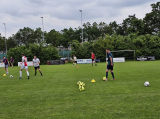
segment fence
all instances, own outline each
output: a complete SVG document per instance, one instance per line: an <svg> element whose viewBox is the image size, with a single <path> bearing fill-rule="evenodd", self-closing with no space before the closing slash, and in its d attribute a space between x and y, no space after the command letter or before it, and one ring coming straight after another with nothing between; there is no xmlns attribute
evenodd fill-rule
<svg viewBox="0 0 160 119"><path fill-rule="evenodd" d="M59 51L59 53L58 54L62 57L71 57L71 51Z"/></svg>

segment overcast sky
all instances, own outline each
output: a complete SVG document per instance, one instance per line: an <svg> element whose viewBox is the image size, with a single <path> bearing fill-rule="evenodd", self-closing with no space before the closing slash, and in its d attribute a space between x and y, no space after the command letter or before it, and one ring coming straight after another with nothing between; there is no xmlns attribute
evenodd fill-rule
<svg viewBox="0 0 160 119"><path fill-rule="evenodd" d="M90 23L97 22L97 23L104 22L108 24L113 21L117 21L117 23L121 23L122 21L130 15L136 14L136 17L140 18L144 18L145 14L151 12L151 4L154 3L158 2L158 0L0 0L0 32L2 36L5 36L5 31L3 23L6 23L7 31L7 37L11 36L11 35L16 33L19 29L26 27L31 27L29 28L35 29L39 27L42 27L42 20L40 17L44 16L44 30L48 32L52 29L59 31L65 28L70 28L68 27L76 28L81 25L81 15L79 11L80 10L84 11L83 12L83 23L90 22Z"/></svg>

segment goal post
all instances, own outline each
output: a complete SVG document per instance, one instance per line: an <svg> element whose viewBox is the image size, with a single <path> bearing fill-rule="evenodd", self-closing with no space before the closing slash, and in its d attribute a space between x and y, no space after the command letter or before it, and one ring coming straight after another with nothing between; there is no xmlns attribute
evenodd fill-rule
<svg viewBox="0 0 160 119"><path fill-rule="evenodd" d="M111 53L124 52L133 52L133 57L135 61L135 50L117 50L115 51L110 51ZM106 58L108 58L107 55L107 51L106 54ZM123 56L119 56L122 57L123 57ZM113 57L114 57L114 56L113 55ZM124 57L124 58L125 58L126 57Z"/></svg>

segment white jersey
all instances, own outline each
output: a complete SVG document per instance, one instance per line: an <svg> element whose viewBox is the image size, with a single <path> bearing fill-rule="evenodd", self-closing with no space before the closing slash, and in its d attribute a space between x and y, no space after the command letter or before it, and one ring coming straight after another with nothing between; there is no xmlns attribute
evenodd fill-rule
<svg viewBox="0 0 160 119"><path fill-rule="evenodd" d="M77 61L77 57L73 57L74 61Z"/></svg>
<svg viewBox="0 0 160 119"><path fill-rule="evenodd" d="M37 58L35 59L33 59L34 67L38 67L39 65L40 60Z"/></svg>
<svg viewBox="0 0 160 119"><path fill-rule="evenodd" d="M23 56L22 59L22 66L27 66L27 57Z"/></svg>

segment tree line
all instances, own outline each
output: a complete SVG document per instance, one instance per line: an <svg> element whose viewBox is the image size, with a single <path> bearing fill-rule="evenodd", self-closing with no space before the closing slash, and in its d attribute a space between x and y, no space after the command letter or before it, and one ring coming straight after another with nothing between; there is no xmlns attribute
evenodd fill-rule
<svg viewBox="0 0 160 119"><path fill-rule="evenodd" d="M143 35L137 35L136 33L132 33L131 35L125 36L114 34L112 36L108 35L104 36L104 38L102 38L102 37L97 40L83 43L84 44L80 44L77 40L72 41L72 50L71 54L73 55L73 54L77 56L78 58L87 59L91 57L91 52L94 52L96 56L96 58L101 60L102 61L106 61L106 48L108 48L112 51L119 50L134 50L136 51L134 55L134 52L127 52L125 51L113 53L113 56L116 57L125 57L127 61L128 60L132 60L136 59L137 56L155 56L156 59L160 59L160 49L159 51L160 45L160 37L156 35L153 35L155 36L149 34Z"/></svg>
<svg viewBox="0 0 160 119"><path fill-rule="evenodd" d="M62 46L67 49L70 45L74 48L73 49L75 53L75 47L73 47L73 44L79 44L79 47L84 48L86 48L87 43L89 47L96 47L97 43L104 42L106 41L106 35L111 41L107 41L108 42L114 41L114 43L108 44L107 43L107 47L112 47L113 50L117 50L121 49L126 50L132 49L136 50L137 55L148 55L143 50L145 49L136 49L139 48L137 47L142 48L141 45L147 41L148 43L153 41L157 43L159 42L153 40L156 36L157 40L160 36L160 2L158 2L154 4L151 4L152 10L149 14L148 12L143 19L139 19L134 15L129 15L128 18L124 19L122 23L118 24L114 21L108 24L104 22L90 24L89 22L83 24L83 31L84 31L83 35L84 41L88 42L83 44L85 45L81 45L82 39L82 29L81 27L75 28L64 29L60 31L56 31L55 28L48 32L44 31L44 40L43 42L51 45L55 47ZM23 27L25 28L19 30L16 34L14 34L7 39L7 46L8 50L15 47L24 46L24 45L28 48L29 48L29 44L37 43L38 44L42 43L43 35L41 28L38 28L34 30L30 28L26 27ZM5 38L0 35L0 51L5 49ZM148 46L147 50L154 50L149 48L157 48L157 45L154 47L146 45L147 43L144 45ZM140 41L136 41L138 39L140 39ZM130 46L135 46L133 47L128 47ZM123 45L118 45L118 44L122 44ZM85 50L83 53L85 54ZM145 41L143 40L148 39ZM142 44L140 43L143 42ZM81 54L76 54L79 55Z"/></svg>
<svg viewBox="0 0 160 119"><path fill-rule="evenodd" d="M22 61L22 55L21 57L22 52L23 50L23 52L27 58L28 61L32 61L35 54L38 58L40 58L41 65L42 64L47 64L48 59L49 60L54 60L52 59L56 60L61 58L59 57L57 49L53 46L52 45L44 46L43 43L37 44L30 44L32 43L28 44L28 48L27 46L17 46L13 48L10 48L10 49L7 54L8 59L10 60L11 55L14 59L14 65L18 65L19 64L17 63Z"/></svg>

